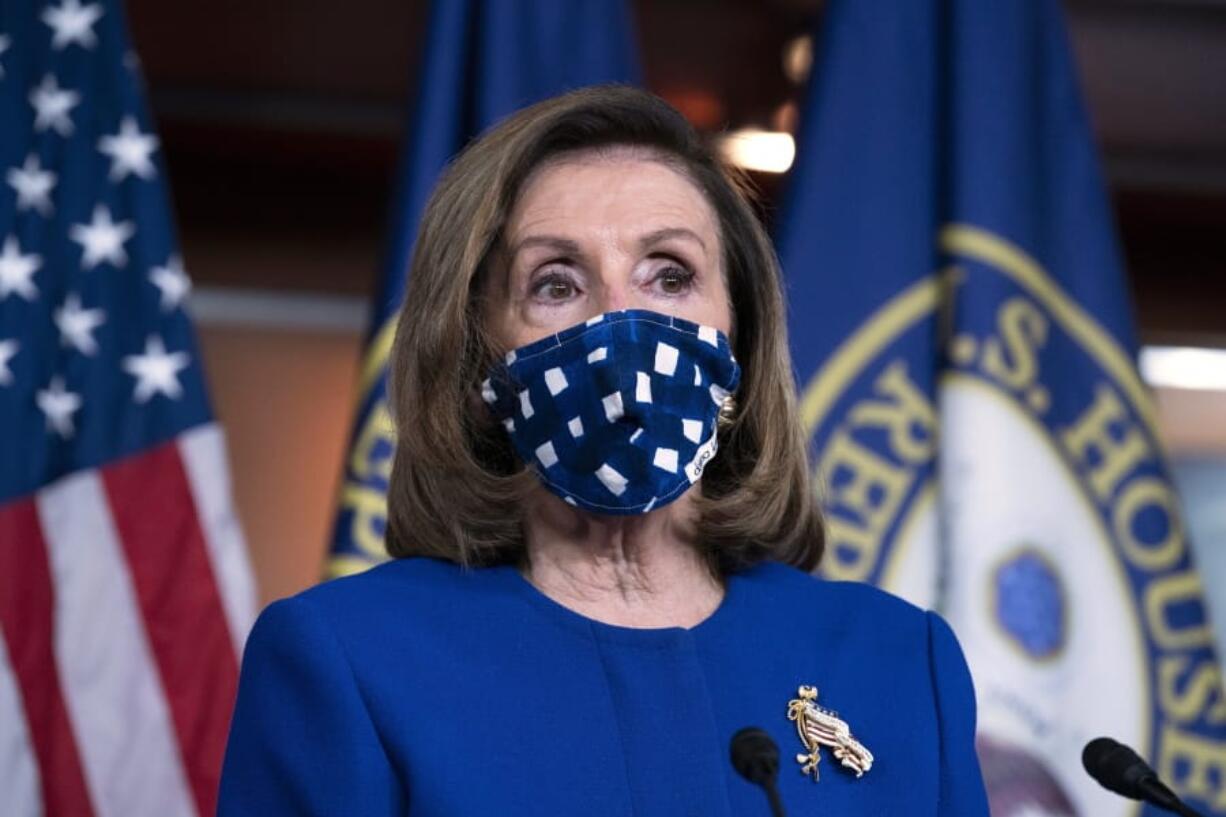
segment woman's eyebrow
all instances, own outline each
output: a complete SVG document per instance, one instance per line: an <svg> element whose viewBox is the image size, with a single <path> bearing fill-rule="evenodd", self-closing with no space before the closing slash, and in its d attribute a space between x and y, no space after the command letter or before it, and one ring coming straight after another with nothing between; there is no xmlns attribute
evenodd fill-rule
<svg viewBox="0 0 1226 817"><path fill-rule="evenodd" d="M555 236L545 235L536 235L523 238L512 246L510 254L513 259L523 250L530 247L542 247L577 256L580 252L579 244L573 240Z"/></svg>
<svg viewBox="0 0 1226 817"><path fill-rule="evenodd" d="M696 232L684 227L666 227L649 233L640 238L640 248L644 250L659 243L676 238L686 239L696 242L705 252L707 248L705 242Z"/></svg>

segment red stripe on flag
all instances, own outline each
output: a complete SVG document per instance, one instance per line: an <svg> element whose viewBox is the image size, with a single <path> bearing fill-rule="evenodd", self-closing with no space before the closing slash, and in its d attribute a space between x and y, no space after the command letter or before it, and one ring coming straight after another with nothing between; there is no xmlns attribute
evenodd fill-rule
<svg viewBox="0 0 1226 817"><path fill-rule="evenodd" d="M214 815L221 764L237 687L237 660L187 476L174 442L106 467L101 471L114 518L132 576L140 609L170 707L188 779L200 815Z"/></svg>
<svg viewBox="0 0 1226 817"><path fill-rule="evenodd" d="M17 678L40 775L44 810L48 817L92 815L93 811L80 758L59 681L53 646L55 590L52 582L47 552L33 500L22 500L0 507L0 622L12 666Z"/></svg>

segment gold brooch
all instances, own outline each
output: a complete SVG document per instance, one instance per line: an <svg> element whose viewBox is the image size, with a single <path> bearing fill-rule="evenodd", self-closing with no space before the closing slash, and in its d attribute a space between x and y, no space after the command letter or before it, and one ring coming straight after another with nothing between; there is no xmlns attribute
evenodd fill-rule
<svg viewBox="0 0 1226 817"><path fill-rule="evenodd" d="M835 757L845 767L852 769L859 778L872 767L873 754L851 735L849 725L834 712L818 706L815 702L819 693L814 686L800 686L798 690L799 698L789 700L787 718L795 722L800 740L808 750L808 754L797 754L796 758L801 767L802 774L812 774L815 781L819 779L820 748L824 745L831 748Z"/></svg>

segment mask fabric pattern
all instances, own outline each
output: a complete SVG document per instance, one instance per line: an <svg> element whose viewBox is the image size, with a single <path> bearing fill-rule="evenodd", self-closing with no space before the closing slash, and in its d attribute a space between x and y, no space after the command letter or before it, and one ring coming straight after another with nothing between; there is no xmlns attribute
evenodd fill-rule
<svg viewBox="0 0 1226 817"><path fill-rule="evenodd" d="M624 515L644 513L673 501L698 479L717 450L716 421L725 398L736 389L741 374L725 335L713 328L646 310L626 310L607 313L508 353L482 385L482 397L506 429L519 456L533 466L545 486L568 503L595 513Z"/></svg>

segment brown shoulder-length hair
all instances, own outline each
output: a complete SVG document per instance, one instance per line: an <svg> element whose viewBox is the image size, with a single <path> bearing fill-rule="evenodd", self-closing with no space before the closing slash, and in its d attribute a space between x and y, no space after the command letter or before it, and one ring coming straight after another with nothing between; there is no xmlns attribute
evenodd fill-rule
<svg viewBox="0 0 1226 817"><path fill-rule="evenodd" d="M576 151L625 146L641 148L684 173L704 195L718 217L724 272L733 309L734 352L743 369L734 421L721 432L719 453L704 471L693 542L716 572L725 574L769 558L812 570L822 556L823 532L810 477L787 344L780 269L770 241L753 213L743 179L714 157L684 118L665 102L648 93L624 86L598 86L575 91L526 108L497 125L469 146L444 173L425 209L413 254L407 292L391 353L389 397L398 440L388 491L387 549L392 556L429 555L471 565L519 562L525 554L521 512L535 477L518 459L502 427L493 421L479 397L479 385L502 352L485 329L481 300L486 268L493 264L510 211L528 175L550 158Z"/></svg>

